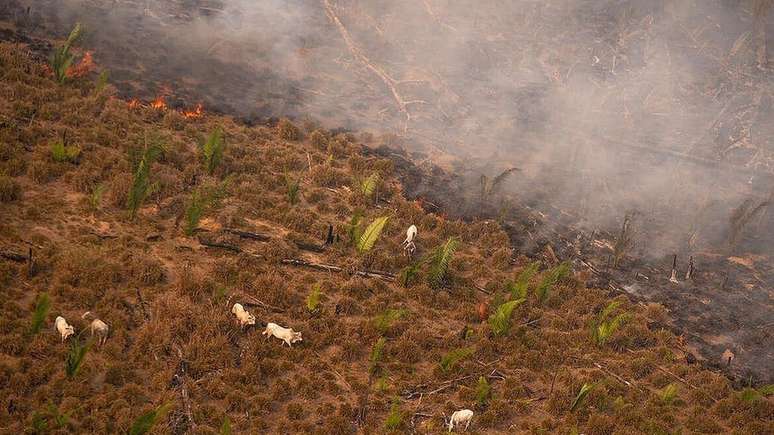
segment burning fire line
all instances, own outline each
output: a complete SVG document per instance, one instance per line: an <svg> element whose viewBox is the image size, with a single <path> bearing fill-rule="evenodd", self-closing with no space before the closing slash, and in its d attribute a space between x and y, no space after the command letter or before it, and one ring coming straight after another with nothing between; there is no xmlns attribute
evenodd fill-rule
<svg viewBox="0 0 774 435"><path fill-rule="evenodd" d="M146 105L136 98L133 98L127 102L128 109L137 109L141 107L148 107L156 110L163 111L169 109L164 96L160 95ZM202 104L198 103L195 107L188 109L183 109L179 110L180 114L187 119L198 119L204 117L204 109Z"/></svg>

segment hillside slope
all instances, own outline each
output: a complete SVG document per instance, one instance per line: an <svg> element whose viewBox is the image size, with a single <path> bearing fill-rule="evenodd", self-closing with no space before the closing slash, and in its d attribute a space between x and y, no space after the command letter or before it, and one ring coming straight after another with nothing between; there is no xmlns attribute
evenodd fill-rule
<svg viewBox="0 0 774 435"><path fill-rule="evenodd" d="M418 203L404 200L390 161L364 155L357 136L324 132L308 121L300 128L285 120L274 126L246 126L226 116L191 116L116 99L110 86L97 90L91 78L74 78L61 85L54 81L47 66L31 59L23 46L1 44L0 57L0 284L4 296L0 310L0 428L5 432L117 433L127 431L141 414L167 403L171 409L154 427L154 433L218 433L227 417L235 433L441 433L444 416L462 407L475 410L471 433L774 433L774 405L770 389L734 391L723 376L686 362L680 339L663 329L667 317L660 307L633 304L619 296L612 307L608 292L586 287L584 274L569 274L550 285L546 280L559 266L546 264L530 281L526 301L514 309L501 334L493 334L497 323L488 321L512 296L509 285L530 263L510 248L507 236L495 222L463 223L424 211ZM273 322L302 332L303 340L290 348L260 334L262 327L240 328L229 308L239 301L262 323ZM133 219L127 208L130 191L146 185L135 179L147 150L160 145L160 155L149 163L148 194ZM372 250L359 254L350 237L382 215L390 218ZM210 175L204 164L202 141L219 127L224 133L224 154ZM625 317L607 339L595 340L590 330L607 306ZM84 312L90 311L110 325L111 335L103 347L90 342ZM434 281L433 252L452 238L460 243L449 256L448 273ZM92 343L77 373L68 377L65 366L72 342ZM402 253L401 241L413 223L419 230L415 263ZM52 325L59 314L75 326L76 334L63 344ZM32 332L33 313L46 293L51 301L39 333ZM372 195L362 193L363 181L376 172L380 176ZM400 285L401 270L419 263L407 285ZM202 220L191 202L213 193L219 198L201 203ZM330 223L334 228L334 244L322 247ZM321 293L319 307L307 299L317 287ZM584 385L594 386L587 395L578 394ZM298 179L298 199L289 192ZM360 225L350 225L362 211Z"/></svg>

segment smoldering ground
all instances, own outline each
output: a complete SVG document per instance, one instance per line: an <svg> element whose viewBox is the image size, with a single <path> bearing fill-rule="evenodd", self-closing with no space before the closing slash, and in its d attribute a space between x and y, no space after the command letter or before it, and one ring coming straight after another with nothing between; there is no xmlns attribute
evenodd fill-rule
<svg viewBox="0 0 774 435"><path fill-rule="evenodd" d="M5 9L24 28L41 35L52 31L63 36L77 20L90 29L83 46L96 50L96 56L125 94L150 99L164 87L180 100L201 101L208 107L255 120L275 116L312 117L327 125L399 135L403 144L435 155L450 154L461 159L456 171L471 176L473 190L481 172L491 176L513 165L523 170L509 179L508 190L527 203L549 203L577 217L579 223L589 228L615 228L627 212L635 211L643 217L639 224L657 228L645 251L652 254L720 246L728 239L729 217L746 199L764 201L772 187L772 139L771 72L757 69L758 53L756 2L655 0L647 1L412 1L216 1L162 2L13 0ZM758 236L772 232L771 213L764 213L753 222ZM772 245L766 239L754 249ZM687 238L699 246L683 246ZM773 20L763 20L764 30Z"/></svg>

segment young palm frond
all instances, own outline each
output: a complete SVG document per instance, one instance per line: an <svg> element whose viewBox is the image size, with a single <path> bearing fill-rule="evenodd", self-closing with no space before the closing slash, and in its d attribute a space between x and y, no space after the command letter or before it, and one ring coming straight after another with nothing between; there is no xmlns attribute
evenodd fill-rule
<svg viewBox="0 0 774 435"><path fill-rule="evenodd" d="M457 239L453 238L449 238L444 245L437 247L430 258L430 267L428 279L432 288L439 288L443 286L447 278L449 266L452 260L459 243Z"/></svg>
<svg viewBox="0 0 774 435"><path fill-rule="evenodd" d="M309 294L306 299L306 304L307 310L311 313L315 312L319 307L321 299L321 287L319 283L316 283L312 288L311 292Z"/></svg>
<svg viewBox="0 0 774 435"><path fill-rule="evenodd" d="M375 329L381 334L385 334L387 332L394 322L405 316L409 311L405 309L389 309L376 316L373 321Z"/></svg>
<svg viewBox="0 0 774 435"><path fill-rule="evenodd" d="M34 310L32 319L31 330L32 334L37 334L41 330L51 305L50 298L48 293L42 293L37 299L36 305Z"/></svg>
<svg viewBox="0 0 774 435"><path fill-rule="evenodd" d="M360 188L362 195L366 198L371 198L374 194L378 186L380 180L380 176L378 172L374 172L360 183Z"/></svg>
<svg viewBox="0 0 774 435"><path fill-rule="evenodd" d="M621 313L611 318L612 313L620 306L621 302L619 301L613 301L604 308L597 317L592 327L592 337L599 346L603 346L608 342L611 337L629 317L628 313Z"/></svg>
<svg viewBox="0 0 774 435"><path fill-rule="evenodd" d="M291 205L295 205L298 201L299 197L300 187L301 178L300 177L295 180L291 178L290 174L286 171L284 175L286 188L286 192L288 200Z"/></svg>
<svg viewBox="0 0 774 435"><path fill-rule="evenodd" d="M396 400L392 405L391 410L385 421L385 428L388 430L395 430L399 429L402 424L404 415L400 408L399 404Z"/></svg>
<svg viewBox="0 0 774 435"><path fill-rule="evenodd" d="M221 183L215 186L203 186L198 188L193 192L185 213L185 224L184 231L187 236L191 236L196 230L201 219L206 211L217 207L224 194L230 180L226 179Z"/></svg>
<svg viewBox="0 0 774 435"><path fill-rule="evenodd" d="M489 400L491 392L491 387L487 380L484 376L480 376L477 383L476 392L476 400L477 404L481 407L485 406Z"/></svg>
<svg viewBox="0 0 774 435"><path fill-rule="evenodd" d="M510 328L510 321L512 313L516 307L524 303L526 299L521 299L513 300L499 305L496 311L489 317L489 324L495 336L501 336L508 332Z"/></svg>
<svg viewBox="0 0 774 435"><path fill-rule="evenodd" d="M363 215L362 211L356 209L347 227L347 232L349 237L350 243L355 247L362 234L362 230L360 225Z"/></svg>
<svg viewBox="0 0 774 435"><path fill-rule="evenodd" d="M527 297L529 285L530 281L538 271L541 262L537 261L530 264L521 271L515 281L508 283L508 290L511 294L511 299L522 299Z"/></svg>
<svg viewBox="0 0 774 435"><path fill-rule="evenodd" d="M544 276L542 280L536 289L536 293L539 301L542 303L547 300L551 289L555 284L568 275L570 271L570 262L564 262L559 265L549 270Z"/></svg>
<svg viewBox="0 0 774 435"><path fill-rule="evenodd" d="M154 143L146 147L135 171L133 181L128 194L127 204L132 220L136 217L138 211L147 197L157 189L159 185L150 182L150 173L151 167L155 160L163 153L164 149L159 143Z"/></svg>
<svg viewBox="0 0 774 435"><path fill-rule="evenodd" d="M369 374L374 375L378 368L383 356L384 348L386 344L386 340L384 337L380 337L373 347L370 357L369 362Z"/></svg>
<svg viewBox="0 0 774 435"><path fill-rule="evenodd" d="M222 159L223 153L225 146L225 142L223 138L223 131L221 127L216 127L208 136L200 146L205 167L209 175L212 175Z"/></svg>
<svg viewBox="0 0 774 435"><path fill-rule="evenodd" d="M621 229L615 240L613 248L614 253L613 258L613 267L618 267L621 261L626 255L635 245L635 241L632 228L632 222L634 215L631 213L627 213L624 218Z"/></svg>
<svg viewBox="0 0 774 435"><path fill-rule="evenodd" d="M664 404L671 405L677 397L678 390L677 385L671 383L663 388L659 393L660 399Z"/></svg>
<svg viewBox="0 0 774 435"><path fill-rule="evenodd" d="M104 184L98 184L92 188L92 190L89 196L89 206L92 211L96 211L100 207L102 196L105 190Z"/></svg>
<svg viewBox="0 0 774 435"><path fill-rule="evenodd" d="M62 85L67 79L67 73L74 60L74 56L70 50L72 46L82 35L83 29L80 23L76 23L64 44L60 47L56 49L50 61L56 80Z"/></svg>
<svg viewBox="0 0 774 435"><path fill-rule="evenodd" d="M170 401L158 407L139 416L133 423L129 431L129 435L143 435L149 432L159 420L163 418L173 405Z"/></svg>
<svg viewBox="0 0 774 435"><path fill-rule="evenodd" d="M72 340L71 341L71 346L66 359L65 366L66 376L71 379L77 375L81 367L87 352L90 348L90 343L82 345L77 338Z"/></svg>
<svg viewBox="0 0 774 435"><path fill-rule="evenodd" d="M597 384L590 384L584 383L574 400L569 411L573 412L583 403L589 393L595 388Z"/></svg>
<svg viewBox="0 0 774 435"><path fill-rule="evenodd" d="M232 433L231 424L230 420L228 416L224 416L224 420L219 432L220 434L221 435L231 435Z"/></svg>
<svg viewBox="0 0 774 435"><path fill-rule="evenodd" d="M374 220L359 237L357 244L357 249L360 254L370 251L378 240L383 230L389 219L389 217L379 217Z"/></svg>
<svg viewBox="0 0 774 435"><path fill-rule="evenodd" d="M65 145L64 141L57 140L51 144L51 157L55 162L64 163L77 163L81 153L80 147L72 145Z"/></svg>
<svg viewBox="0 0 774 435"><path fill-rule="evenodd" d="M443 372L447 373L453 369L459 362L471 356L475 353L475 348L471 347L461 348L455 349L449 352L442 357L440 363L440 367Z"/></svg>
<svg viewBox="0 0 774 435"><path fill-rule="evenodd" d="M398 281L403 287L408 288L410 284L418 274L420 269L424 262L417 262L403 268L400 272L398 276Z"/></svg>

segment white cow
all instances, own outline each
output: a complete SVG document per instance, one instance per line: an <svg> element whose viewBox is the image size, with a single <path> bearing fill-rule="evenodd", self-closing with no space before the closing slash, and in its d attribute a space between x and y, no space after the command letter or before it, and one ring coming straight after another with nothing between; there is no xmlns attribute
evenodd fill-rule
<svg viewBox="0 0 774 435"><path fill-rule="evenodd" d="M74 327L68 324L66 320L62 316L58 316L55 320L55 326L57 330L60 334L63 342L70 336L74 334Z"/></svg>
<svg viewBox="0 0 774 435"><path fill-rule="evenodd" d="M109 326L104 322L98 318L94 318L91 323L89 327L92 338L95 334L97 335L99 344L102 345L106 342L109 332ZM88 311L82 315L82 319L86 319L92 317L94 317L92 313Z"/></svg>
<svg viewBox="0 0 774 435"><path fill-rule="evenodd" d="M268 323L265 329L262 333L264 335L271 335L282 340L287 343L289 347L292 347L291 344L299 341L303 341L302 336L300 332L296 332L291 328L284 328L274 323Z"/></svg>
<svg viewBox="0 0 774 435"><path fill-rule="evenodd" d="M404 249L410 257L416 249L414 239L416 238L418 231L417 227L415 225L411 225L408 229L406 233L406 238L402 244L404 247Z"/></svg>
<svg viewBox="0 0 774 435"><path fill-rule="evenodd" d="M232 308L231 312L236 316L239 321L241 327L244 327L246 325L255 325L256 320L255 316L251 314L246 310L244 308L241 304L235 303Z"/></svg>
<svg viewBox="0 0 774 435"><path fill-rule="evenodd" d="M451 432L454 428L454 426L461 426L464 422L465 426L464 430L467 431L469 425L472 419L473 415L473 411L468 409L463 409L454 412L451 416L448 423L448 431Z"/></svg>

